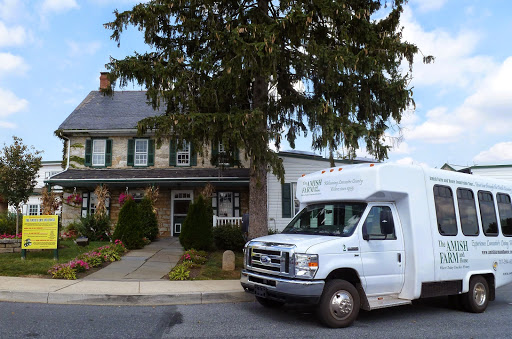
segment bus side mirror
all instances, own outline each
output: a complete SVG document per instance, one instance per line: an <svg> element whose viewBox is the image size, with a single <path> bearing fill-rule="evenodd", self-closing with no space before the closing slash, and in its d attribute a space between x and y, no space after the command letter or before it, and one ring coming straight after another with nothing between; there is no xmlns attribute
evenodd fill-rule
<svg viewBox="0 0 512 339"><path fill-rule="evenodd" d="M365 233L363 235L363 240L369 241L370 239L369 234Z"/></svg>
<svg viewBox="0 0 512 339"><path fill-rule="evenodd" d="M388 235L393 234L394 230L394 225L391 211L382 210L381 213L380 217L381 221L381 231L383 234Z"/></svg>

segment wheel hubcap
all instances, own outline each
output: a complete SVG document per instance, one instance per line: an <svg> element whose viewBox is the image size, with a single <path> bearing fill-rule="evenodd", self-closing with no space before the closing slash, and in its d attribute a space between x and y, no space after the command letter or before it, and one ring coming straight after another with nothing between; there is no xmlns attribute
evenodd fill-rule
<svg viewBox="0 0 512 339"><path fill-rule="evenodd" d="M330 305L330 312L333 317L339 320L343 320L350 316L353 310L353 300L351 294L344 290L340 290L333 294L331 298Z"/></svg>
<svg viewBox="0 0 512 339"><path fill-rule="evenodd" d="M479 306L483 306L486 301L486 291L485 286L481 283L476 283L474 289L473 294L475 303Z"/></svg>

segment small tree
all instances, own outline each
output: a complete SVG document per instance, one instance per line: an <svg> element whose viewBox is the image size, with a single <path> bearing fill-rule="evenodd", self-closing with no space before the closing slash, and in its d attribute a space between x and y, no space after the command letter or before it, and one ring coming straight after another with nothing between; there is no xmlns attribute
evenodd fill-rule
<svg viewBox="0 0 512 339"><path fill-rule="evenodd" d="M125 245L127 249L136 249L144 247L143 234L141 226L140 217L137 205L133 199L127 199L120 210L118 222L114 231L113 238L121 240Z"/></svg>
<svg viewBox="0 0 512 339"><path fill-rule="evenodd" d="M156 215L153 209L153 205L149 197L144 197L144 198L139 205L139 213L141 220L143 236L152 241L155 240L158 235L158 224Z"/></svg>
<svg viewBox="0 0 512 339"><path fill-rule="evenodd" d="M28 147L22 143L22 139L13 135L13 145L5 145L0 151L0 195L16 208L16 213L18 216L21 205L27 202L37 183L37 175L38 171L41 167L41 156L39 156L42 152L34 149L34 147ZM16 235L19 231L19 218L16 218Z"/></svg>
<svg viewBox="0 0 512 339"><path fill-rule="evenodd" d="M209 202L200 194L196 201L190 205L187 215L183 223L180 235L180 244L187 250L193 248L197 250L210 250L213 244L213 228L212 221L213 211Z"/></svg>

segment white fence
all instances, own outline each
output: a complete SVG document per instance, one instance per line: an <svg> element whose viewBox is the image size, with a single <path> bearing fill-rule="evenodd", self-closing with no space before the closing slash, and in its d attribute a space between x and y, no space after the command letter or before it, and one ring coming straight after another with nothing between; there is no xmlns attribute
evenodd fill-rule
<svg viewBox="0 0 512 339"><path fill-rule="evenodd" d="M228 224L236 225L241 226L242 224L242 218L240 217L219 217L214 215L213 218L213 226L220 226Z"/></svg>

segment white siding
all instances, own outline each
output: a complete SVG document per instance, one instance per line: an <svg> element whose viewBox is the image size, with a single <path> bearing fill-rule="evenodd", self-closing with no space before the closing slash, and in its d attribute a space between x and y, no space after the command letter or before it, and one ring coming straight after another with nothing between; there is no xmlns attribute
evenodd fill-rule
<svg viewBox="0 0 512 339"><path fill-rule="evenodd" d="M281 231L285 228L292 218L282 218L282 205L281 184L277 177L269 173L267 181L267 195L268 225L270 229ZM306 174L329 167L329 161L325 159L314 158L308 159L291 156L286 156L284 155L279 157L283 159L283 164L285 171L285 183L290 183L297 182L297 180L302 174Z"/></svg>
<svg viewBox="0 0 512 339"><path fill-rule="evenodd" d="M472 174L476 176L480 176L493 178L497 179L506 180L512 181L512 166L508 167L487 167L481 168L475 167L471 168Z"/></svg>

